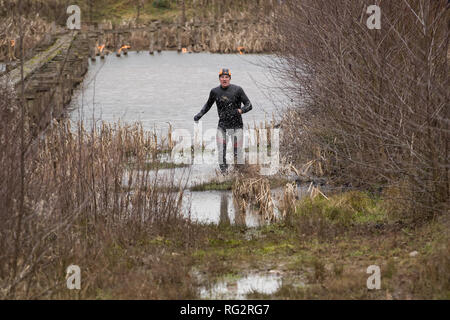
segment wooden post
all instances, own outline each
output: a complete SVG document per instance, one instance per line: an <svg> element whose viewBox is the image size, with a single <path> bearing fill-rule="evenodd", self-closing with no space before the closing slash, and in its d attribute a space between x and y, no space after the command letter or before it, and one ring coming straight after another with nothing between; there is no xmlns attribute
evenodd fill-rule
<svg viewBox="0 0 450 320"><path fill-rule="evenodd" d="M154 53L154 30L152 29L150 29L149 36L150 43L149 46L149 54L153 55Z"/></svg>
<svg viewBox="0 0 450 320"><path fill-rule="evenodd" d="M91 34L89 36L90 40L89 41L89 55L92 62L95 62L96 60L96 50L97 48L96 43Z"/></svg>
<svg viewBox="0 0 450 320"><path fill-rule="evenodd" d="M106 49L106 35L105 37L104 33L101 33L99 37L99 42L100 46L104 46L103 47L101 51L99 49L99 54L101 59L103 59L106 57L104 56Z"/></svg>
<svg viewBox="0 0 450 320"><path fill-rule="evenodd" d="M179 52L179 54L182 50L181 37L181 33L180 29L181 29L180 25L177 25L176 34L177 48L177 52Z"/></svg>
<svg viewBox="0 0 450 320"><path fill-rule="evenodd" d="M116 47L116 55L117 57L121 57L121 52L122 42L122 38L121 34L117 34L118 39L118 43Z"/></svg>
<svg viewBox="0 0 450 320"><path fill-rule="evenodd" d="M162 50L161 45L161 28L162 27L158 26L157 35L157 51L159 54Z"/></svg>

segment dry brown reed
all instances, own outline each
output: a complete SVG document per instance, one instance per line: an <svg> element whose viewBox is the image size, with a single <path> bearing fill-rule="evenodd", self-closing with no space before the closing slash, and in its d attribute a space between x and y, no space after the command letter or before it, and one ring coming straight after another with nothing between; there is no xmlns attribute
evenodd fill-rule
<svg viewBox="0 0 450 320"><path fill-rule="evenodd" d="M256 207L257 211L265 220L270 222L275 220L274 205L271 193L269 179L261 177L259 178L252 178L236 179L233 184L232 189L233 197L241 211L245 212L249 205Z"/></svg>
<svg viewBox="0 0 450 320"><path fill-rule="evenodd" d="M296 202L298 198L297 193L297 187L295 182L293 183L288 183L284 186L282 198L280 200L279 205L279 209L281 213L283 218L286 219L290 217L295 213L296 209Z"/></svg>
<svg viewBox="0 0 450 320"><path fill-rule="evenodd" d="M259 147L260 145L260 135L263 129L264 130L265 130L266 135L267 147L271 147L271 146L273 131L274 130L276 125L275 122L275 117L273 113L272 114L272 120L269 122L267 122L266 115L265 113L265 117L264 121L260 121L257 125L256 121L253 122L253 127L250 126L250 124L247 124L247 130L251 130L255 133L256 139L256 146Z"/></svg>
<svg viewBox="0 0 450 320"><path fill-rule="evenodd" d="M66 287L64 276L66 268L71 264L78 264L83 270L83 288L76 297L95 296L95 290L112 284L118 278L114 275L104 276L104 271L112 269L110 257L104 252L117 246L124 248L143 238L174 233L183 237L180 241L188 245L191 230L182 213L183 186L177 185L172 181L164 181L171 187L163 190L156 187L163 180L157 173L151 176L145 165L149 158L149 154L155 150L157 141L139 125L124 126L103 124L98 128L87 130L81 125L72 126L69 121L54 122L44 137L36 142L32 152L25 152L24 193L23 211L20 204L20 162L21 150L18 141L20 131L19 110L14 90L2 82L0 90L0 211L2 222L0 226L0 297L9 299L20 298L61 298L74 297ZM128 258L126 254L116 257L119 265ZM149 297L157 298L158 290L154 290ZM26 134L25 139L29 141L33 138ZM178 291L171 291L176 299ZM148 284L157 288L159 283ZM126 165L130 162L135 163L132 167ZM179 279L180 283L189 279ZM132 296L136 293L129 291Z"/></svg>

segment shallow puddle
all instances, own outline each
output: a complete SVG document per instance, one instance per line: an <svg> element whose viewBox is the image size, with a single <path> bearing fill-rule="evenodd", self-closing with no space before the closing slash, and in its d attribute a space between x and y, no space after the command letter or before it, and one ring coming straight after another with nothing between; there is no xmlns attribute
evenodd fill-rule
<svg viewBox="0 0 450 320"><path fill-rule="evenodd" d="M200 297L203 299L240 299L238 300L246 299L248 294L254 293L271 294L275 293L282 285L282 277L277 274L266 274L252 273L236 280L228 280L220 281L209 288L205 287L200 288Z"/></svg>

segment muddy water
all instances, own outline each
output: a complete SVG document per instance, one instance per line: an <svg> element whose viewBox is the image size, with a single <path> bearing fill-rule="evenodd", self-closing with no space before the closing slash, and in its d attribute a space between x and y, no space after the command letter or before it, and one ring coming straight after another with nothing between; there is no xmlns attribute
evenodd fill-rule
<svg viewBox="0 0 450 320"><path fill-rule="evenodd" d="M232 176L215 176L213 171L208 175L196 175L196 171L191 168L178 168L176 169L165 169L159 170L157 174L153 171L149 173L149 181L157 181L159 185L171 185L174 181L178 181L174 185L189 186L184 190L183 199L183 213L185 217L190 219L195 222L209 224L234 225L241 225L249 227L256 227L261 226L267 223L257 211L250 206L247 208L246 212L242 212L236 205L231 191L190 191L188 187L194 185L189 181L203 181L207 182L212 180L223 181L232 179ZM281 197L283 192L282 188L278 188L271 191L275 206L277 206L279 197ZM128 174L122 179L125 187L128 182ZM279 217L278 208L274 208L275 217ZM140 179L135 176L132 181L137 181ZM302 189L298 189L299 195ZM179 180L183 182L178 185Z"/></svg>
<svg viewBox="0 0 450 320"><path fill-rule="evenodd" d="M230 165L229 174L224 176L219 173L217 164L209 164L216 156L212 153L205 153L204 158L207 163L203 164L194 164L187 167L168 169L153 170L148 173L148 178L152 183L156 180L159 186L180 186L185 189L183 199L183 211L185 216L196 222L209 224L242 225L249 227L258 227L267 223L257 211L250 206L245 213L241 212L237 207L234 201L231 191L190 191L189 189L194 186L213 181L219 183L232 180L235 174L233 165ZM274 213L276 217L280 216L278 209L278 204L283 195L283 189L282 187L271 190L272 197L275 206ZM297 198L299 199L308 195L308 185L297 186ZM163 154L158 157L159 161L169 163L176 159L167 154ZM123 179L124 187L128 182L128 174L126 174ZM131 180L138 181L141 180L136 176ZM294 176L286 177L289 180L293 180ZM134 173L139 176L139 171Z"/></svg>
<svg viewBox="0 0 450 320"><path fill-rule="evenodd" d="M184 201L186 205L184 209L185 215L190 217L194 222L230 225L242 225L248 227L257 227L268 224L257 211L249 206L245 213L241 212L235 204L231 191L203 191L195 192L189 191L185 193ZM280 218L280 213L278 209L279 203L283 195L283 188L275 188L271 192L275 207L274 212L276 218ZM297 197L302 198L308 195L307 186L297 187Z"/></svg>

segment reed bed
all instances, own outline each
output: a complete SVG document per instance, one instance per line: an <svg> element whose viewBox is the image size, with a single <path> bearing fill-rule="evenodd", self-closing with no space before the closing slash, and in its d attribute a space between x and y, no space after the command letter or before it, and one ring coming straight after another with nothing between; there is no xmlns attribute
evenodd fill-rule
<svg viewBox="0 0 450 320"><path fill-rule="evenodd" d="M280 200L279 204L279 208L283 218L287 218L291 216L294 212L295 214L296 206L296 202L298 199L297 192L297 188L295 182L293 183L288 183L284 186L283 190L283 194Z"/></svg>
<svg viewBox="0 0 450 320"><path fill-rule="evenodd" d="M80 124L74 125L68 121L54 122L44 137L33 138L24 130L24 146L20 142L21 132L20 109L14 91L5 84L1 84L0 112L0 203L2 223L0 227L0 298L79 298L95 295L95 289L110 285L119 278L113 274L105 275L105 270L112 269L110 257L106 253L110 247L127 246L152 235L183 234L182 242L188 245L190 237L190 224L182 215L183 186L177 185L173 181L165 181L172 187L163 189L157 187L161 179L158 174L150 176L145 164L149 156L158 146L152 134L144 131L140 125L127 126L102 124L99 128L87 130ZM83 269L83 289L76 294L66 289L65 270L71 264L77 264ZM168 290L172 295L168 298L177 298L182 290ZM176 275L181 285L187 280L180 274ZM146 296L156 298L155 290ZM148 284L156 289L161 283ZM136 164L130 168L127 164L131 161ZM128 291L131 297L138 292Z"/></svg>
<svg viewBox="0 0 450 320"><path fill-rule="evenodd" d="M266 113L264 121L260 121L259 123L253 122L253 127L250 126L250 124L247 124L247 130L252 130L255 132L256 140L256 147L260 147L261 143L260 138L261 138L261 134L266 134L267 147L271 148L273 130L279 127L279 126L276 122L274 113L272 113L272 119L269 123L267 120Z"/></svg>
<svg viewBox="0 0 450 320"><path fill-rule="evenodd" d="M233 198L241 211L245 212L250 204L254 206L267 222L275 221L274 202L272 198L270 187L270 181L266 178L261 177L259 178L236 179L233 184L232 189Z"/></svg>

